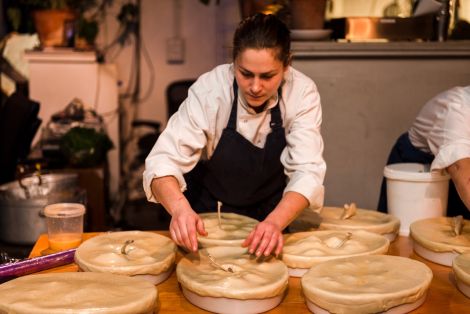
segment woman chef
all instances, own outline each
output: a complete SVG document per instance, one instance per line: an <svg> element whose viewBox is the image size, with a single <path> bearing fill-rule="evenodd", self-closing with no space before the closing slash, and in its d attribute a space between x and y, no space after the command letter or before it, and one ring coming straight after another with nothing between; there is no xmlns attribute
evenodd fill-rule
<svg viewBox="0 0 470 314"><path fill-rule="evenodd" d="M273 15L257 14L242 21L236 30L233 41L233 63L221 65L199 77L189 90L187 98L169 121L146 160L146 167L143 175L144 189L149 200L160 202L171 215L170 234L174 241L192 251L197 250L197 234L206 235L203 223L197 213L217 210L217 201L223 203L222 212L234 212L261 220L242 244L253 254L260 255L279 254L283 246L282 232L301 211L308 207L315 209L322 208L324 192L323 183L326 167L322 156L323 142L320 133L321 115L320 96L313 81L290 66L290 33L286 26Z"/></svg>

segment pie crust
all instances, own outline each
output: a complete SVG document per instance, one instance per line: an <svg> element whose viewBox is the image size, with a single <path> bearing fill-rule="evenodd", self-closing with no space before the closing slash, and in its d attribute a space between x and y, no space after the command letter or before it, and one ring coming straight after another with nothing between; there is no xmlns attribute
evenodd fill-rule
<svg viewBox="0 0 470 314"><path fill-rule="evenodd" d="M0 313L33 314L61 314L66 313L70 314L87 313L113 314L126 313L153 313L157 311L157 299L158 295L157 288L148 282L130 277L106 273L97 273L72 272L68 273L53 273L29 275L15 279L0 285Z"/></svg>
<svg viewBox="0 0 470 314"><path fill-rule="evenodd" d="M82 243L76 251L75 256L75 260L81 271L110 273L140 277L153 283L157 284L168 278L172 271L174 265L176 253L176 246L172 240L165 236L150 232L134 231L124 231L107 233L91 238Z"/></svg>
<svg viewBox="0 0 470 314"><path fill-rule="evenodd" d="M288 285L288 273L286 265L272 256L256 258L248 253L247 249L236 247L211 247L202 249L195 253L190 253L180 260L176 269L177 278L181 285L184 294L190 302L199 307L213 312L236 313L235 309L248 309L253 306L251 314L266 311L278 305L281 301ZM209 255L211 256L218 266L211 261ZM229 267L233 272L229 271Z"/></svg>
<svg viewBox="0 0 470 314"><path fill-rule="evenodd" d="M431 269L423 263L408 258L384 255L367 255L331 260L312 267L301 279L302 290L307 301L328 312L341 313L376 313L391 310L395 313L395 308L404 304L412 304L417 307L423 302L433 276ZM397 313L405 313L400 311Z"/></svg>
<svg viewBox="0 0 470 314"><path fill-rule="evenodd" d="M311 211L304 211L297 219L294 223L294 227L296 225L304 230L302 231L319 229L320 230L342 230L347 231L362 230L380 234L388 238L391 242L395 240L398 234L400 222L396 217L373 210L357 208L354 215L346 219L341 219L341 218L346 209L338 207L324 207L319 214Z"/></svg>
<svg viewBox="0 0 470 314"><path fill-rule="evenodd" d="M354 256L380 254L386 254L390 245L390 241L384 236L366 231L361 231L324 230L318 231L302 232L284 235L284 245L282 255L283 262L288 266L289 275L295 277L300 277L312 267L322 262L334 259Z"/></svg>
<svg viewBox="0 0 470 314"><path fill-rule="evenodd" d="M206 237L198 235L198 239L200 247L225 246L240 246L253 229L259 222L253 218L233 213L221 213L221 229L220 227L217 213L203 213L199 215L203 220L205 229L208 234Z"/></svg>
<svg viewBox="0 0 470 314"><path fill-rule="evenodd" d="M456 279L457 286L462 293L470 299L470 251L469 253L465 253L458 256L453 260L452 268Z"/></svg>
<svg viewBox="0 0 470 314"><path fill-rule="evenodd" d="M436 217L415 221L410 226L410 236L413 240L413 246L416 253L424 258L433 262L451 267L453 259L463 252L470 251L470 221L464 219L464 224L460 235L455 235L453 229L451 217Z"/></svg>

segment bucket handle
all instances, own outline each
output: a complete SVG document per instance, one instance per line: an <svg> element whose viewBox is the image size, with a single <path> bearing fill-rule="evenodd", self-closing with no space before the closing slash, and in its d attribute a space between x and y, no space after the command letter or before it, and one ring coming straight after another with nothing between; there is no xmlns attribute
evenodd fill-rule
<svg viewBox="0 0 470 314"><path fill-rule="evenodd" d="M25 174L25 170L23 166L19 166L19 172L20 174L18 178L18 182L20 187L24 190L25 196L28 200L30 198L30 194L28 189L26 185L22 182L23 179ZM41 168L41 167L40 163L36 163L35 166L37 171L34 173L35 175L38 179L38 184L39 186L42 185Z"/></svg>

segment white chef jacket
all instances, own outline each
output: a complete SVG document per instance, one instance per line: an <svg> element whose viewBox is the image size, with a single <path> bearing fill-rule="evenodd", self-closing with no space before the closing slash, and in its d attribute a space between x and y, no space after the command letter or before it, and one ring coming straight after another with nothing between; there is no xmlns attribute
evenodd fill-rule
<svg viewBox="0 0 470 314"><path fill-rule="evenodd" d="M201 158L205 160L210 159L228 122L234 96L233 92L234 70L233 64L224 64L203 75L190 87L187 98L181 105L178 111L170 119L165 129L161 134L145 162L145 170L143 174L143 185L148 201L157 202L151 191L151 182L153 178L165 176L175 176L183 192L187 188L183 175L193 169ZM320 98L316 85L311 79L289 66L284 76L282 88L282 99L280 109L286 134L286 146L281 154L280 159L287 177L287 185L284 192L293 191L300 193L309 201L309 208L318 209L323 206L324 192L323 183L326 167L323 157L323 142L320 132L322 117ZM238 91L237 132L260 148L264 147L267 135L271 132L270 121L272 116L269 109L258 114L248 106L242 94ZM279 102L277 94L269 100L267 109L273 108Z"/></svg>
<svg viewBox="0 0 470 314"><path fill-rule="evenodd" d="M435 157L431 165L431 170L438 170L446 168L461 159L470 157L470 86L464 87L455 87L439 94L426 103L418 115L408 132L411 143L417 148L427 153L433 154Z"/></svg>

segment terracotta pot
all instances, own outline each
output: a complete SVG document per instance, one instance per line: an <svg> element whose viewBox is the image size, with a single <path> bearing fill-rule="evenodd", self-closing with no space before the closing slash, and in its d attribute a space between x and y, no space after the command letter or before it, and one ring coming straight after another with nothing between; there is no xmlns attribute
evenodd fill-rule
<svg viewBox="0 0 470 314"><path fill-rule="evenodd" d="M323 29L324 25L326 5L327 0L290 0L291 12L291 29Z"/></svg>
<svg viewBox="0 0 470 314"><path fill-rule="evenodd" d="M73 12L69 10L39 10L33 12L34 24L39 37L40 42L42 47L61 46L65 46L64 26L67 21L75 20L75 16Z"/></svg>

